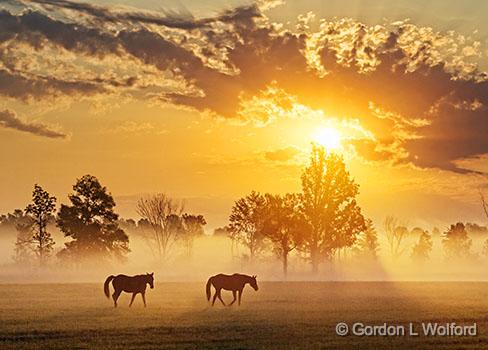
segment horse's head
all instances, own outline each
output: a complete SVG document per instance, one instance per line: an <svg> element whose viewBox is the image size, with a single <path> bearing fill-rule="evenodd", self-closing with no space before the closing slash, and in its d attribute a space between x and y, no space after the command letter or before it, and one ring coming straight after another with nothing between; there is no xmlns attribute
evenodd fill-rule
<svg viewBox="0 0 488 350"><path fill-rule="evenodd" d="M254 275L253 275L250 280L249 283L254 290L257 291L259 289L257 283L256 277L258 276Z"/></svg>
<svg viewBox="0 0 488 350"><path fill-rule="evenodd" d="M154 287L154 273L146 273L146 284L147 282L152 290Z"/></svg>

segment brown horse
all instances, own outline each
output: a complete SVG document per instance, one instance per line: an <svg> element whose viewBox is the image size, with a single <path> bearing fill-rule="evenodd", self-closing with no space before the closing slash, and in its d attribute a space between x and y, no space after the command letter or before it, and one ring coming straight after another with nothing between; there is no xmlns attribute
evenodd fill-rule
<svg viewBox="0 0 488 350"><path fill-rule="evenodd" d="M232 291L233 295L233 301L229 305L229 306L233 305L236 300L236 293L238 293L238 305L242 304L241 303L241 298L243 290L246 284L250 284L250 285L256 292L258 288L256 276L251 276L240 274L227 275L223 274L219 274L209 278L206 286L206 290L207 300L210 301L211 295L211 286L213 285L216 290L215 294L212 301L212 307L214 304L217 297L222 303L225 307L225 304L221 297L221 289Z"/></svg>
<svg viewBox="0 0 488 350"><path fill-rule="evenodd" d="M114 289L112 296L114 303L114 307L117 307L117 301L122 291L132 293L132 297L130 302L129 307L131 306L137 294L140 292L144 303L144 307L146 307L145 292L146 288L146 284L149 284L151 289L155 288L154 287L154 273L147 273L144 275L128 276L124 275L110 276L105 280L104 287L104 292L107 298L109 298L109 285L111 281Z"/></svg>

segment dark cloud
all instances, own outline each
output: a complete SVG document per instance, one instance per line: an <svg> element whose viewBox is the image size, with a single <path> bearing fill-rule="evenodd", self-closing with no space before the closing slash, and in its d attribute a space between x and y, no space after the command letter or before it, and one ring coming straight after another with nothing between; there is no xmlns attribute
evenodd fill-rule
<svg viewBox="0 0 488 350"><path fill-rule="evenodd" d="M26 77L19 73L12 73L4 69L0 69L0 96L5 96L23 101L34 100L39 100L46 97L54 97L92 94L103 91L103 87L94 82L86 81L65 81L46 76L34 76Z"/></svg>
<svg viewBox="0 0 488 350"><path fill-rule="evenodd" d="M190 30L205 27L212 23L219 22L231 22L235 20L244 13L248 17L257 17L260 15L258 7L253 5L239 7L236 9L228 10L217 17L197 19L188 11L183 9L178 12L170 11L165 11L163 16L152 13L140 11L115 11L109 8L93 4L63 0L31 0L31 2L52 7L74 10L88 15L99 22L110 22L114 23L121 22L152 24L173 28Z"/></svg>
<svg viewBox="0 0 488 350"><path fill-rule="evenodd" d="M82 53L89 55L101 57L109 53L117 53L118 46L117 42L111 34L95 28L90 28L74 23L66 23L62 21L54 19L42 13L28 10L18 15L14 15L5 10L0 10L0 43L12 39L18 41L27 43L36 49L40 49L47 43L55 44L67 50Z"/></svg>
<svg viewBox="0 0 488 350"><path fill-rule="evenodd" d="M66 134L51 129L47 126L43 124L37 123L32 123L19 119L13 111L7 109L7 110L0 111L0 127L8 128L40 136L51 138L66 138Z"/></svg>
<svg viewBox="0 0 488 350"><path fill-rule="evenodd" d="M467 40L406 24L391 26L368 27L352 20L340 20L324 23L316 33L279 30L262 16L257 6L239 7L211 18L197 19L188 14L158 14L117 9L70 1L36 0L51 15L30 10L14 15L6 11L0 12L0 42L15 41L26 43L38 50L48 43L73 52L95 58L108 56L129 57L161 71L161 80L167 74L182 79L194 88L193 93L161 91L157 96L162 100L231 118L242 118L242 105L260 96L271 86L277 87L294 98L295 102L340 118L358 118L363 127L374 134L375 140L354 140L358 154L372 160L389 160L396 163L410 163L423 168L437 168L458 172L468 172L457 165L457 160L488 154L488 88L487 77L473 66L463 52L473 51ZM0 70L0 94L23 99L30 96L41 96L44 91L73 93L79 91L89 92L109 86L115 89L134 85L134 78L116 77L112 79L65 81L53 80L48 77L33 77L17 72ZM61 8L79 13L80 21L61 19L55 12ZM108 30L104 22L117 23L121 30ZM162 30L154 31L147 24L162 26Z"/></svg>

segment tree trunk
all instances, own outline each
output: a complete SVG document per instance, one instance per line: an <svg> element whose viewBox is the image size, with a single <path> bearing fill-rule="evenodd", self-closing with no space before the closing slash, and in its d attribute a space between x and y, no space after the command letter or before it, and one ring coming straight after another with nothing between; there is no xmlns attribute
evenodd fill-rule
<svg viewBox="0 0 488 350"><path fill-rule="evenodd" d="M288 265L288 253L285 249L283 252L283 273L285 281L287 279Z"/></svg>
<svg viewBox="0 0 488 350"><path fill-rule="evenodd" d="M318 248L316 247L312 247L311 250L311 258L312 270L313 274L317 274L318 273L319 259Z"/></svg>

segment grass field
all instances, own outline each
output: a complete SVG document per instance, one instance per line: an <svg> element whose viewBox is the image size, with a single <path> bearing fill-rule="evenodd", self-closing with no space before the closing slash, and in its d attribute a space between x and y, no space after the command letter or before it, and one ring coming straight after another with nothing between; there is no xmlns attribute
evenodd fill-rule
<svg viewBox="0 0 488 350"><path fill-rule="evenodd" d="M333 282L295 283L261 282L258 293L247 287L243 297L243 306L226 308L219 304L212 309L206 303L203 283L160 283L147 292L148 307L144 309L139 295L131 309L127 306L131 296L124 294L119 301L119 308L114 309L110 301L104 297L101 286L96 284L64 284L0 285L0 349L149 349L172 348L205 349L236 349L261 348L274 349L295 348L299 349L330 348L334 349L363 348L379 349L408 348L474 349L488 346L488 283L387 283ZM348 323L361 322L368 324L403 324L426 321L466 323L478 322L478 335L474 337L379 337L336 336L334 327L340 320ZM223 300L230 301L232 296L226 293Z"/></svg>

